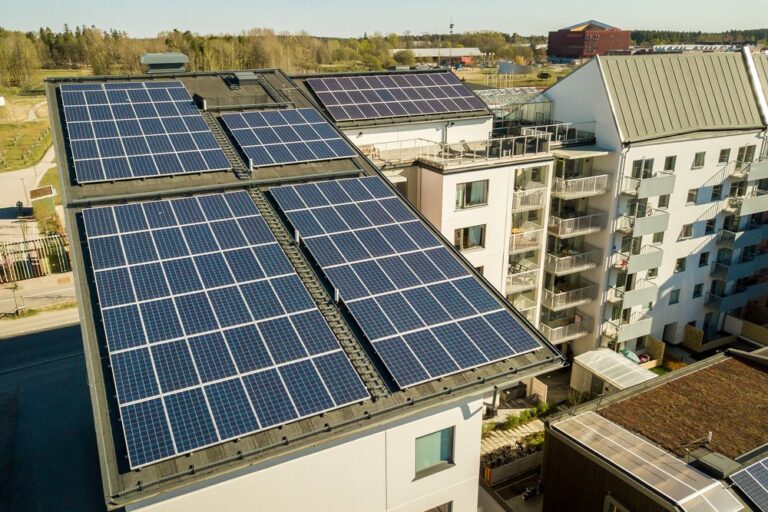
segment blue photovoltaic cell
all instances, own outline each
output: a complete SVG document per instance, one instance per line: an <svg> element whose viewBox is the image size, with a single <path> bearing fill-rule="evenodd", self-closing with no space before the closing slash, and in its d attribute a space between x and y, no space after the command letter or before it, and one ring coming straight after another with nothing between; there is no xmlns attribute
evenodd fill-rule
<svg viewBox="0 0 768 512"><path fill-rule="evenodd" d="M230 169L230 164L184 86L179 81L157 81L153 82L112 82L88 84L94 89L84 91L79 84L64 84L60 86L62 109L77 183L86 183Z"/></svg>
<svg viewBox="0 0 768 512"><path fill-rule="evenodd" d="M491 293L464 266L426 225L422 223L380 177L366 177L272 188L271 194L299 235L305 247L318 264L356 322L386 366L398 386L402 388L541 348L540 344Z"/></svg>
<svg viewBox="0 0 768 512"><path fill-rule="evenodd" d="M356 157L356 153L337 131L311 107L292 110L253 112L223 114L220 118L254 168L266 166Z"/></svg>
<svg viewBox="0 0 768 512"><path fill-rule="evenodd" d="M104 330L116 392L125 431L130 465L134 468L368 398L368 394L317 307L247 193L235 192L86 209L82 214ZM315 370L313 360L322 357ZM287 369L276 371L277 364Z"/></svg>
<svg viewBox="0 0 768 512"><path fill-rule="evenodd" d="M345 121L452 113L485 110L485 104L468 89L450 71L436 73L421 73L312 78L306 80L307 84L330 114L337 121Z"/></svg>
<svg viewBox="0 0 768 512"><path fill-rule="evenodd" d="M764 458L731 475L730 478L735 485L749 500L756 508L759 512L768 512L768 458Z"/></svg>

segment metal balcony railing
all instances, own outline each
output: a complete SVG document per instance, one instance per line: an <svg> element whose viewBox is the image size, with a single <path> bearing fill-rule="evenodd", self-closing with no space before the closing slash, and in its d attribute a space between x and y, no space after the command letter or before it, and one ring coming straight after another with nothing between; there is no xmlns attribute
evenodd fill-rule
<svg viewBox="0 0 768 512"><path fill-rule="evenodd" d="M543 290L542 299L543 304L552 310L560 310L590 302L596 299L597 293L597 285L585 279L581 279L578 284L569 286L570 289L559 288L554 290Z"/></svg>
<svg viewBox="0 0 768 512"><path fill-rule="evenodd" d="M596 175L592 176L571 178L554 178L552 188L552 196L559 197L565 199L572 199L603 194L608 190L608 175Z"/></svg>
<svg viewBox="0 0 768 512"><path fill-rule="evenodd" d="M561 319L544 322L540 322L539 329L546 338L553 344L561 343L581 337L589 334L592 329L593 319L580 313L565 319Z"/></svg>
<svg viewBox="0 0 768 512"><path fill-rule="evenodd" d="M622 333L629 328L638 324L652 320L647 314L641 311L632 312L627 319L622 318L615 320L606 320L604 323L604 327L603 334L610 338L615 339L622 337Z"/></svg>
<svg viewBox="0 0 768 512"><path fill-rule="evenodd" d="M510 237L510 254L514 254L529 251L535 250L540 248L544 231L541 226L532 222L525 222L521 228L513 228L513 232Z"/></svg>
<svg viewBox="0 0 768 512"><path fill-rule="evenodd" d="M553 213L550 217L548 231L551 233L561 237L568 237L591 233L601 230L605 227L606 219L606 213L596 210L591 210L586 213L575 213L566 218L557 216Z"/></svg>
<svg viewBox="0 0 768 512"><path fill-rule="evenodd" d="M581 252L573 250L569 250L567 255L563 253L559 255L551 253L547 253L545 257L545 267L548 271L557 275L561 275L590 269L596 267L599 263L602 257L602 250L598 248L586 245L585 250Z"/></svg>
<svg viewBox="0 0 768 512"><path fill-rule="evenodd" d="M546 194L546 187L544 184L536 182L532 182L527 184L524 190L515 190L512 195L512 207L513 211L522 211L534 209L543 208L545 204Z"/></svg>
<svg viewBox="0 0 768 512"><path fill-rule="evenodd" d="M561 146L570 144L591 142L595 140L595 131L596 121L572 123L565 122L553 121L551 123L530 126L520 125L514 127L515 131L521 135L526 135L549 134L553 145Z"/></svg>
<svg viewBox="0 0 768 512"><path fill-rule="evenodd" d="M534 262L526 262L510 265L506 280L506 286L505 290L507 294L514 293L537 287L539 271L538 267Z"/></svg>

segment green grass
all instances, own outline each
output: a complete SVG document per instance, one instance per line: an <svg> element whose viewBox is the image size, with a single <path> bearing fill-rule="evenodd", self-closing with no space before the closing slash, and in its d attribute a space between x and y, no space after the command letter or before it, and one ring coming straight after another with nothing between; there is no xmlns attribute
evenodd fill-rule
<svg viewBox="0 0 768 512"><path fill-rule="evenodd" d="M55 198L55 204L60 206L61 202L61 197L59 191L61 187L57 167L54 166L48 169L42 177L39 183L38 187L44 187L49 185L53 187L57 192Z"/></svg>
<svg viewBox="0 0 768 512"><path fill-rule="evenodd" d="M0 123L0 172L20 169L31 166L40 161L51 144L51 135L48 121L38 121L26 123Z"/></svg>
<svg viewBox="0 0 768 512"><path fill-rule="evenodd" d="M660 376L662 376L670 372L670 370L663 366L659 366L652 368L649 370Z"/></svg>
<svg viewBox="0 0 768 512"><path fill-rule="evenodd" d="M15 314L8 314L4 316L4 320L13 320L35 316L44 312L57 311L75 308L78 306L77 301L73 300L50 305L37 308L21 309Z"/></svg>
<svg viewBox="0 0 768 512"><path fill-rule="evenodd" d="M14 87L0 87L0 94L7 97L20 96L44 96L44 79L48 77L60 78L65 77L88 76L92 74L90 69L40 69L33 71L30 85L24 88Z"/></svg>

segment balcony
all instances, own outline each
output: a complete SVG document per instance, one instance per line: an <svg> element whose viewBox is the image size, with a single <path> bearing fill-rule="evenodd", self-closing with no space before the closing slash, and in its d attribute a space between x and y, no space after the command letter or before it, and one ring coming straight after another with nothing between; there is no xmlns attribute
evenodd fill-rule
<svg viewBox="0 0 768 512"><path fill-rule="evenodd" d="M555 290L543 290L542 299L542 304L553 311L558 311L577 306L589 303L595 300L597 296L597 285L585 279L579 279L578 284L567 284L558 286Z"/></svg>
<svg viewBox="0 0 768 512"><path fill-rule="evenodd" d="M566 200L594 196L604 194L608 189L608 175L598 175L594 176L570 178L554 178L552 188L552 195Z"/></svg>
<svg viewBox="0 0 768 512"><path fill-rule="evenodd" d="M568 318L566 318L544 322L540 322L539 329L541 332L551 343L556 344L562 343L588 335L591 331L593 322L592 318L577 312L578 313Z"/></svg>
<svg viewBox="0 0 768 512"><path fill-rule="evenodd" d="M589 270L598 266L602 257L602 250L598 248L586 245L583 252L573 250L561 251L559 255L551 253L547 253L545 257L545 266L546 270L556 275L564 275Z"/></svg>
<svg viewBox="0 0 768 512"><path fill-rule="evenodd" d="M517 212L543 208L546 200L546 189L545 185L537 182L532 182L525 186L525 190L515 190L512 195L512 210Z"/></svg>
<svg viewBox="0 0 768 512"><path fill-rule="evenodd" d="M532 322L535 320L536 306L536 301L523 295L516 295L518 296L508 298L513 306L528 320Z"/></svg>
<svg viewBox="0 0 768 512"><path fill-rule="evenodd" d="M633 234L634 237L648 235L662 231L666 231L669 221L669 213L664 210L649 208L644 211L642 216L630 215L632 214L622 215L617 221L617 231L626 234Z"/></svg>
<svg viewBox="0 0 768 512"><path fill-rule="evenodd" d="M751 162L740 162L736 161L730 162L727 166L727 173L731 176L737 179L760 180L768 178L768 159Z"/></svg>
<svg viewBox="0 0 768 512"><path fill-rule="evenodd" d="M539 225L529 221L524 223L521 228L513 228L510 238L510 247L509 254L515 254L540 249L544 233L543 228Z"/></svg>
<svg viewBox="0 0 768 512"><path fill-rule="evenodd" d="M534 262L529 260L524 260L509 265L506 281L505 294L511 294L529 290L537 287L539 271L538 265Z"/></svg>
<svg viewBox="0 0 768 512"><path fill-rule="evenodd" d="M515 131L521 135L540 135L545 134L550 136L552 145L556 147L577 144L582 144L593 143L595 140L595 127L596 123L593 121L588 122L572 123L553 121L548 124L530 126L520 125L515 127Z"/></svg>
<svg viewBox="0 0 768 512"><path fill-rule="evenodd" d="M711 276L724 281L733 281L751 276L761 269L768 269L768 253L757 255L751 259L745 260L739 263L715 263L712 269Z"/></svg>
<svg viewBox="0 0 768 512"><path fill-rule="evenodd" d="M768 295L768 282L763 282L745 286L736 286L730 293L719 295L721 294L710 293L705 302L705 306L710 309L718 310L722 312L730 311L744 307L750 301L758 298L764 295Z"/></svg>
<svg viewBox="0 0 768 512"><path fill-rule="evenodd" d="M596 210L591 210L586 213L572 212L566 217L559 217L554 214L551 214L548 229L549 233L562 238L566 238L593 233L601 230L605 227L606 219L606 213Z"/></svg>
<svg viewBox="0 0 768 512"><path fill-rule="evenodd" d="M613 257L612 266L618 269L625 270L629 275L634 273L660 267L663 257L663 251L659 246L649 245L645 245L637 252L615 252Z"/></svg>
<svg viewBox="0 0 768 512"><path fill-rule="evenodd" d="M768 191L757 189L749 194L742 196L737 196L728 197L725 209L728 211L740 216L744 216L762 212L768 211Z"/></svg>
<svg viewBox="0 0 768 512"><path fill-rule="evenodd" d="M646 178L624 177L621 184L621 193L627 195L633 196L641 199L663 195L672 193L675 185L675 175L672 173L661 171Z"/></svg>
<svg viewBox="0 0 768 512"><path fill-rule="evenodd" d="M512 137L492 138L476 141L470 141L448 144L440 144L422 148L418 156L418 160L430 166L443 170L486 165L497 162L521 160L548 155L550 151L550 143L549 134L537 134Z"/></svg>
<svg viewBox="0 0 768 512"><path fill-rule="evenodd" d="M607 301L613 303L622 303L622 309L630 308L642 305L644 306L652 302L656 302L658 294L658 288L656 284L646 280L641 280L632 290L624 290L613 286L608 293Z"/></svg>
<svg viewBox="0 0 768 512"><path fill-rule="evenodd" d="M650 335L652 326L652 318L641 312L636 312L631 314L628 319L611 320L604 322L604 334L617 343L620 343L643 336Z"/></svg>
<svg viewBox="0 0 768 512"><path fill-rule="evenodd" d="M760 224L756 222L741 230L731 230L724 227L719 236L717 241L718 245L734 249L738 249L757 244L768 238L768 224Z"/></svg>

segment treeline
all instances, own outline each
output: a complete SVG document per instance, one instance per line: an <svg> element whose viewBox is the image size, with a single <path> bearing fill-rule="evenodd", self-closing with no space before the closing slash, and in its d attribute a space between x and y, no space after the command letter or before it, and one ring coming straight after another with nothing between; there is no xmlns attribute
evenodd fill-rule
<svg viewBox="0 0 768 512"><path fill-rule="evenodd" d="M768 28L763 29L745 30L735 30L719 33L641 30L631 31L631 39L635 45L645 46L661 44L730 44L735 43L742 44L763 45L768 44Z"/></svg>
<svg viewBox="0 0 768 512"><path fill-rule="evenodd" d="M45 27L36 32L21 33L0 29L0 80L4 86L28 87L34 69L67 69L90 68L95 75L141 73L140 55L149 52L179 51L190 57L190 70L206 71L210 70L279 67L290 73L319 71L376 70L400 64L411 64L415 61L408 51L396 58L390 53L391 49L441 46L476 47L498 59L512 59L524 65L546 58L543 49L535 50L530 43L541 42L541 38L526 39L521 36L489 31L448 35L366 35L361 38L322 38L303 33L277 33L269 29L255 29L236 35L202 35L176 30L162 33L154 38L131 38L124 32L114 30L106 31L93 27L65 27L60 33Z"/></svg>

